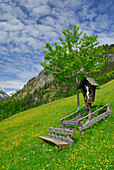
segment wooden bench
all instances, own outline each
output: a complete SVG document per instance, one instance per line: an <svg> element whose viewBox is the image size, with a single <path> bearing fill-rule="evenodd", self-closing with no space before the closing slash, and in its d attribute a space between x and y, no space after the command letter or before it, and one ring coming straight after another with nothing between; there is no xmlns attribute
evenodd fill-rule
<svg viewBox="0 0 114 170"><path fill-rule="evenodd" d="M74 133L73 130L68 129L64 128L61 128L49 127L49 132L52 132L52 134L48 134L48 137L44 136L39 136L40 139L42 139L42 142L47 142L45 141L51 142L55 144L55 149L62 149L63 147L67 147L71 145L73 145L73 140L70 138L73 134ZM68 137L60 136L56 135L55 133L63 134L68 135Z"/></svg>

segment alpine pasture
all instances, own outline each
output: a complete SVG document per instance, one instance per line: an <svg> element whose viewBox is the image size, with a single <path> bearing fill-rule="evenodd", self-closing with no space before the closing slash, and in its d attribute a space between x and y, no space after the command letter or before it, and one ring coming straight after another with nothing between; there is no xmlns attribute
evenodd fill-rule
<svg viewBox="0 0 114 170"><path fill-rule="evenodd" d="M0 169L11 170L45 170L61 170L59 169L65 170L70 169L83 170L81 169L87 170L91 169L100 170L113 170L114 161L113 163L114 157L113 145L114 143L113 129L114 115L113 117L114 109L114 80L113 80L101 86L96 90L96 94L95 101L92 105L98 108L110 102L110 108L112 111L111 117L107 117L95 124L90 127L85 131L82 136L77 127L75 127L75 134L71 137L74 141L73 146L68 147L61 150L55 150L54 144L50 143L42 143L38 136L48 136L48 129L50 126L61 127L60 120L63 117L77 110L77 99L76 95L49 103L20 113L0 121ZM80 107L84 106L84 100L82 95L80 92Z"/></svg>

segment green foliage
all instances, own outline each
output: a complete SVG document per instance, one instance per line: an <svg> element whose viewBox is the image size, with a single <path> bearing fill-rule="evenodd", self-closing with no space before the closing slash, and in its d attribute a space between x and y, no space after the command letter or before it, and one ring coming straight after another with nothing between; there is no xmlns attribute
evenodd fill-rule
<svg viewBox="0 0 114 170"><path fill-rule="evenodd" d="M63 29L62 33L64 38L60 37L59 36L60 44L54 43L55 45L53 50L52 46L48 43L47 42L45 46L47 50L44 50L44 60L41 64L46 70L47 73L52 73L57 83L61 84L62 82L73 83L75 87L79 84L82 78L88 76L94 72L99 72L103 66L108 60L108 56L105 60L103 56L102 56L105 51L104 52L102 45L98 48L95 46L99 44L97 40L98 36L87 36L83 31L79 32L79 28L75 24L72 32L69 27L68 29Z"/></svg>
<svg viewBox="0 0 114 170"><path fill-rule="evenodd" d="M89 76L93 73L95 72L99 72L101 68L105 65L108 60L108 57L104 59L103 55L105 52L103 49L103 45L98 48L95 46L99 44L97 40L98 36L87 36L85 32L84 34L83 31L79 32L79 28L75 24L72 31L69 29L71 28L63 29L62 34L63 32L63 38L59 36L60 44L60 45L55 42L54 49L52 47L48 42L45 46L47 50L44 50L43 52L45 56L44 57L44 62L41 63L42 67L43 66L47 73L52 73L57 83L60 84L64 82L65 82L68 86L71 82L76 89L77 93L77 100L78 110L79 108L79 101L78 86L83 78ZM67 92L65 97L68 96Z"/></svg>
<svg viewBox="0 0 114 170"><path fill-rule="evenodd" d="M114 79L114 71L112 71L107 73L106 73L96 78L97 82L101 85L106 83L113 79Z"/></svg>
<svg viewBox="0 0 114 170"><path fill-rule="evenodd" d="M103 47L107 54L110 53L114 53L114 44L109 45L107 44L105 45L103 45Z"/></svg>

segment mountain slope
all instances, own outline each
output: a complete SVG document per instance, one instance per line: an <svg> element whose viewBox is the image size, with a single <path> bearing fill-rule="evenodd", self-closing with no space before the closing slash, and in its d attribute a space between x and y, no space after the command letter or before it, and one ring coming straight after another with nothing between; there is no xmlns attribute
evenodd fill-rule
<svg viewBox="0 0 114 170"><path fill-rule="evenodd" d="M5 100L6 99L10 97L10 95L8 95L8 94L4 89L0 87L0 102Z"/></svg>
<svg viewBox="0 0 114 170"><path fill-rule="evenodd" d="M60 127L60 119L65 116L74 111L77 110L76 101L76 95L47 104L31 109L15 115L11 117L0 122L0 165L1 169L16 169L35 169L33 170L42 169L53 169L57 170L64 169L102 169L104 170L109 169L109 170L113 169L113 133L113 127L114 115L113 117L114 109L114 94L113 96L114 88L114 80L113 80L101 86L96 92L96 96L95 103L91 105L99 107L107 103L111 103L112 116L104 119L94 125L86 130L83 136L80 133L76 127L74 136L72 138L74 141L74 145L68 148L64 149L60 151L56 151L53 145L48 143L42 144L40 139L37 137L40 135L48 135L48 127L53 126ZM84 105L82 94L80 94L80 107Z"/></svg>
<svg viewBox="0 0 114 170"><path fill-rule="evenodd" d="M7 93L10 97L16 93L16 91L14 90L12 91L8 91Z"/></svg>

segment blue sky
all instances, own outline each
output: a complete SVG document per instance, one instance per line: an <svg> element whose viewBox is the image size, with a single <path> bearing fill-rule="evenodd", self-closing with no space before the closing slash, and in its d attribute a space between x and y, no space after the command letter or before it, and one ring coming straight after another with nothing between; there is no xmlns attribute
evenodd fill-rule
<svg viewBox="0 0 114 170"><path fill-rule="evenodd" d="M51 44L54 42L58 42L58 37L62 35L61 32L64 28L71 27L75 24L80 27L80 31L84 31L89 35L98 35L98 41L102 44L114 44L114 0L0 0L0 87L1 87L9 91L12 90L18 90L23 88L27 81L37 75L44 68L38 63L43 61L43 52L45 43L48 42Z"/></svg>

